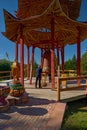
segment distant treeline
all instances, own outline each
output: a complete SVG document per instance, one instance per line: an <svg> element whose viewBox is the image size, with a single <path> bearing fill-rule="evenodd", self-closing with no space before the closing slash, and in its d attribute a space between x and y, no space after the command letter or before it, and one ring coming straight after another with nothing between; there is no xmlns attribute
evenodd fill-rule
<svg viewBox="0 0 87 130"><path fill-rule="evenodd" d="M3 60L0 60L0 71L11 71L12 68L11 67L13 62L11 62L5 59L1 59ZM33 72L33 76L35 76L35 71L38 66L39 65L35 62L34 61ZM26 77L27 73L27 64L24 64L24 74ZM0 76L3 76L5 74L0 74ZM8 75L8 74L7 73L7 75Z"/></svg>
<svg viewBox="0 0 87 130"><path fill-rule="evenodd" d="M64 69L67 70L77 70L77 58L74 54L73 57L67 61L65 61L64 65ZM0 60L0 71L11 71L11 67L13 62L11 62L5 59L1 59L3 60ZM87 71L87 52L86 52L82 55L81 60L81 71ZM33 74L35 77L35 73L36 69L38 66L37 62L35 60L33 68ZM55 65L57 70L57 65L58 67L57 62L57 58L55 55ZM24 65L24 70L28 69L27 68L27 64ZM61 68L61 65L60 66ZM26 76L26 73L25 74Z"/></svg>
<svg viewBox="0 0 87 130"><path fill-rule="evenodd" d="M67 70L77 70L77 59L76 55L72 55L74 56L70 59L66 61L65 61L64 65L64 69ZM87 72L84 72L83 71L87 71L87 52L85 52L81 57L81 65L80 63L81 67L81 73L82 71L83 73L81 74L83 74L87 73ZM56 60L54 61L57 61L57 58L56 56L55 58ZM57 67L57 62L56 63L56 69ZM61 64L60 67L61 69Z"/></svg>

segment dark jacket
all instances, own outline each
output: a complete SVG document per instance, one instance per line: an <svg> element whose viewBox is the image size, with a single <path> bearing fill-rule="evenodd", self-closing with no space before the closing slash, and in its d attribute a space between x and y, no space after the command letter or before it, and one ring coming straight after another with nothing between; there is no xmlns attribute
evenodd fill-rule
<svg viewBox="0 0 87 130"><path fill-rule="evenodd" d="M39 78L41 77L42 69L43 68L38 67L36 70L36 77L40 77Z"/></svg>

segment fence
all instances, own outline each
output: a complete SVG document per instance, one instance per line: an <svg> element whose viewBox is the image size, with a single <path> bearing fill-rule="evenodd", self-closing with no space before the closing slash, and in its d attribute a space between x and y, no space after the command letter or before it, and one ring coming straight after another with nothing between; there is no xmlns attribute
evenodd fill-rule
<svg viewBox="0 0 87 130"><path fill-rule="evenodd" d="M61 96L60 98L61 95L59 94L63 91L70 91L78 89L86 88L86 95L87 93L87 75L83 76L79 76L69 77L56 77L57 85L57 100L60 101ZM65 84L61 84L64 82L65 82ZM70 82L71 80L71 84L70 86Z"/></svg>
<svg viewBox="0 0 87 130"><path fill-rule="evenodd" d="M6 79L12 79L12 71L0 71L0 80L6 80L4 79L8 80ZM28 70L24 69L24 77L28 76L27 75L27 71Z"/></svg>
<svg viewBox="0 0 87 130"><path fill-rule="evenodd" d="M7 79L11 79L12 78L11 71L0 71L0 80Z"/></svg>

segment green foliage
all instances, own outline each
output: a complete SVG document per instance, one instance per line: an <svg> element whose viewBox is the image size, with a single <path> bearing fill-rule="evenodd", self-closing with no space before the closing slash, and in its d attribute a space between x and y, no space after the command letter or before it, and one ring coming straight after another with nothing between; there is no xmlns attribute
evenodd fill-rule
<svg viewBox="0 0 87 130"><path fill-rule="evenodd" d="M64 66L65 70L70 70L72 67L72 62L69 58L69 60L65 62Z"/></svg>
<svg viewBox="0 0 87 130"><path fill-rule="evenodd" d="M65 65L64 68L65 66L65 70L77 70L77 60L75 55L73 55L72 59L70 59L67 61L66 61L64 65ZM81 60L81 71L87 71L87 52L86 52L82 55ZM85 73L86 72L82 73L85 74Z"/></svg>
<svg viewBox="0 0 87 130"><path fill-rule="evenodd" d="M76 70L77 68L77 60L75 55L73 55L72 59L70 59L67 61L66 61L64 65L65 65L64 68L65 66L65 70Z"/></svg>
<svg viewBox="0 0 87 130"><path fill-rule="evenodd" d="M82 70L87 70L87 52L83 54L81 60L81 70L84 71Z"/></svg>
<svg viewBox="0 0 87 130"><path fill-rule="evenodd" d="M11 69L11 63L8 61L4 59L2 60L0 60L0 71L10 71ZM0 75L2 78L3 79L0 78L0 80L4 79L8 79L8 77L4 78L3 76L9 76L9 73L0 73Z"/></svg>
<svg viewBox="0 0 87 130"><path fill-rule="evenodd" d="M55 68L57 71L58 64L58 60L56 55L54 55L55 64Z"/></svg>
<svg viewBox="0 0 87 130"><path fill-rule="evenodd" d="M73 55L72 60L72 69L75 70L77 69L77 60L75 55Z"/></svg>
<svg viewBox="0 0 87 130"><path fill-rule="evenodd" d="M38 66L38 65L35 60L32 70L33 68L33 76L35 76L36 70L36 69ZM25 64L24 67L24 77L28 76L27 75L27 64ZM30 68L31 70L31 65L29 66Z"/></svg>
<svg viewBox="0 0 87 130"><path fill-rule="evenodd" d="M11 66L10 62L4 59L2 60L0 60L0 71L10 71L11 70Z"/></svg>
<svg viewBox="0 0 87 130"><path fill-rule="evenodd" d="M33 71L33 76L36 76L36 69L38 66L39 65L35 62L37 61L34 62Z"/></svg>
<svg viewBox="0 0 87 130"><path fill-rule="evenodd" d="M67 109L65 113L63 122L61 130L86 130L87 128L87 98L82 99L76 101L68 102L67 105Z"/></svg>

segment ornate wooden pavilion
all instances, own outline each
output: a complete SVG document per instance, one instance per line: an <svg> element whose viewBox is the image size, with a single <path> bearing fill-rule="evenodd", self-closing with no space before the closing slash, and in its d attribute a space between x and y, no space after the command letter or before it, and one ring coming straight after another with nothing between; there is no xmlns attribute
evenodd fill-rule
<svg viewBox="0 0 87 130"><path fill-rule="evenodd" d="M50 49L51 51L51 87L54 88L55 67L54 62L54 49L57 49L58 53L59 48L60 48L62 55L62 73L64 73L64 47L68 44L73 44L77 43L77 75L80 75L80 42L87 38L87 24L85 23L77 22L76 19L78 17L81 4L81 0L71 1L73 0L45 0L47 1L41 0L18 0L18 10L14 13L16 13L16 16L12 16L10 13L5 10L4 9L4 14L6 30L7 31L2 34L5 36L10 40L16 43L16 59L18 59L18 43L20 43L20 60L21 66L20 64L21 78L21 83L24 84L24 43L27 47L27 64L29 64L29 47L33 46L32 53L32 63L33 65L34 57L34 51L35 47L37 47L41 49L43 54L43 50ZM32 77L31 80L30 82L32 82Z"/></svg>

